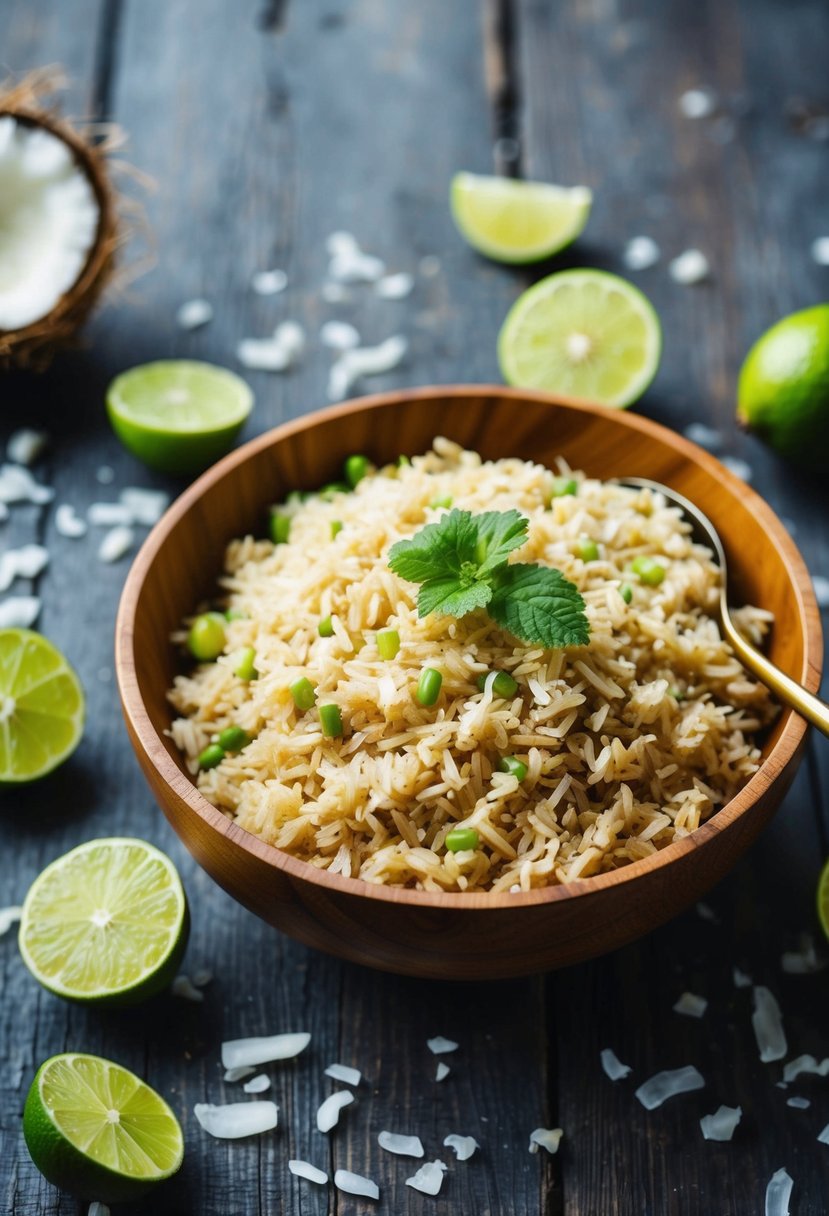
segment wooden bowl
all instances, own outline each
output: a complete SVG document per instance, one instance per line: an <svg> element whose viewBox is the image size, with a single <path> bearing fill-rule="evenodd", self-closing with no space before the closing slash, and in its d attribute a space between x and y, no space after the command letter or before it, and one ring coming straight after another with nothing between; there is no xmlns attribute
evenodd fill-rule
<svg viewBox="0 0 829 1216"><path fill-rule="evenodd" d="M278 850L236 826L197 791L166 731L172 718L165 695L180 661L169 637L185 615L213 592L229 539L262 530L267 506L293 489L323 484L337 477L346 454L365 451L378 463L426 450L436 435L445 435L491 458L514 456L549 463L559 454L594 477L640 475L670 484L699 504L720 530L735 583L735 597L773 611L777 623L769 646L772 659L812 691L819 686L822 646L818 612L807 571L797 549L767 504L710 455L668 430L641 417L499 387L463 386L402 391L366 398L301 418L255 439L211 468L175 502L142 546L126 582L117 620L116 669L128 730L142 768L166 816L196 859L231 895L279 929L319 949L381 969L422 977L480 979L521 975L572 963L613 949L661 924L697 899L726 874L773 814L792 779L803 750L806 725L795 713L784 709L766 740L761 767L740 793L697 831L648 858L611 873L521 894L439 893L379 886L329 873Z"/></svg>

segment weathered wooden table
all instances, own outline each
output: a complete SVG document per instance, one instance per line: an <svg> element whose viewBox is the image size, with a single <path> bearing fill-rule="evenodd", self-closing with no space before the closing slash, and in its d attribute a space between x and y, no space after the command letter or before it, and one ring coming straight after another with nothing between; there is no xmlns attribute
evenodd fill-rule
<svg viewBox="0 0 829 1216"><path fill-rule="evenodd" d="M662 264L635 277L660 310L665 330L664 367L641 409L675 428L702 420L724 431L728 453L750 462L755 483L793 528L812 571L829 575L827 491L736 433L732 420L735 375L750 340L780 315L828 296L829 274L810 259L810 241L828 231L826 122L808 115L828 102L829 11L820 1L722 0L716 5L649 0L465 0L5 0L0 7L0 59L12 71L59 61L70 75L69 112L117 122L130 134L127 158L158 183L146 205L155 241L156 267L98 315L83 349L58 361L48 375L2 378L2 429L42 424L53 443L37 473L80 510L129 483L179 489L135 464L112 437L103 412L103 388L119 369L160 356L197 356L234 366L236 341L294 317L312 336L304 362L288 375L250 375L258 399L248 435L323 404L329 357L315 336L328 317L351 319L370 343L400 331L411 340L407 364L375 385L496 380L495 337L503 314L530 277L480 261L455 235L446 206L453 171L500 169L594 188L597 202L585 239L556 265L591 264L622 271L621 250L630 236L651 234L664 250ZM780 1064L760 1064L751 1028L751 990L734 987L735 964L780 998L791 1054L829 1055L829 975L785 975L779 959L803 932L817 933L812 890L828 844L829 747L817 739L782 811L738 871L711 894L709 917L695 911L616 955L551 976L491 986L416 983L343 965L278 936L229 899L190 860L152 803L122 728L112 670L112 621L128 561L102 566L94 555L100 533L72 542L55 534L53 512L18 507L0 534L2 546L38 539L50 547L40 628L69 654L86 684L90 721L76 758L38 787L1 792L0 904L18 902L43 865L72 845L101 834L134 833L161 844L181 867L194 912L187 968L209 967L216 975L201 1006L167 996L136 1012L108 1015L69 1006L41 991L22 967L12 933L0 941L0 1209L21 1216L85 1211L45 1183L30 1164L19 1130L24 1095L39 1062L65 1048L99 1052L134 1068L170 1097L186 1128L184 1171L141 1210L206 1216L377 1212L600 1216L745 1216L762 1211L768 1178L783 1165L795 1180L792 1214L829 1212L829 1149L815 1139L829 1120L829 1080L807 1075L782 1091ZM292 1029L314 1033L309 1056L274 1072L280 1130L256 1141L214 1142L194 1123L193 1102L231 1100L237 1091L222 1083L217 1051L222 1038ZM321 298L327 234L346 228L393 268L414 272L417 286L405 302L380 301L367 287L336 308ZM410 1164L378 1150L382 1127L421 1135L428 1154L452 1164L437 1200L405 1188ZM368 1081L330 1140L313 1130L315 1107L330 1088L321 1070L334 1059L361 1067ZM372 1175L383 1189L377 1205L298 1181L286 1169L291 1155ZM648 1114L632 1091L655 1071L695 1063L708 1085ZM713 266L709 283L683 288L667 276L667 258L699 246ZM698 1119L723 1104L744 1108L733 1143L704 1142ZM693 86L711 86L723 103L716 115L694 122L679 111L677 97ZM187 335L172 320L179 303L202 294L215 304L214 322ZM460 1042L449 1079L437 1085L426 1038L440 1033ZM288 290L268 299L250 292L251 272L274 265L288 272ZM527 1153L529 1131L540 1125L565 1129L558 1156ZM449 1131L475 1135L481 1153L457 1166L442 1140ZM605 1046L634 1068L628 1080L611 1084L598 1064ZM709 999L700 1021L671 1011L685 989ZM111 487L95 480L102 464L116 470ZM422 274L421 259L438 257L440 273ZM808 1110L788 1107L791 1095L809 1098Z"/></svg>

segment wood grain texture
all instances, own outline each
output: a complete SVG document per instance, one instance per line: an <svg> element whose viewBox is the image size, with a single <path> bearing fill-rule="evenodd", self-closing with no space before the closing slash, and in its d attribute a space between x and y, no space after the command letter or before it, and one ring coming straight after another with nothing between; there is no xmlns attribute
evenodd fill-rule
<svg viewBox="0 0 829 1216"><path fill-rule="evenodd" d="M128 562L106 568L94 559L100 531L79 543L57 537L52 514L16 507L0 546L45 536L53 558L38 587L45 600L41 628L70 654L86 685L90 723L79 753L57 776L28 791L1 794L0 903L17 902L47 860L82 840L120 830L151 838L179 864L195 914L187 970L208 964L217 976L201 1007L166 998L134 1015L99 1017L41 994L21 967L11 935L0 941L0 1209L16 1216L84 1216L86 1208L38 1180L19 1137L19 1114L33 1068L54 1050L99 1050L143 1072L187 1119L185 1171L152 1203L159 1216L359 1213L393 1210L314 1188L288 1175L288 1155L365 1165L380 1126L420 1131L431 1157L447 1127L477 1136L482 1156L454 1169L437 1201L400 1186L412 1170L383 1153L384 1185L394 1188L395 1216L446 1210L500 1216L756 1216L771 1172L785 1164L795 1180L792 1216L825 1216L829 1154L815 1139L829 1118L826 1080L806 1077L792 1089L812 1099L809 1111L787 1109L778 1066L760 1064L750 1027L750 993L732 989L732 961L776 991L784 1011L791 1053L829 1054L826 976L783 976L779 956L815 927L813 887L828 844L829 747L814 746L781 810L736 871L709 897L718 925L688 913L640 943L549 977L489 987L420 984L346 965L282 938L219 890L189 856L152 804L123 730L111 673L114 615ZM234 365L235 341L297 316L311 329L332 314L353 321L370 342L400 330L412 340L407 363L376 386L496 379L495 339L502 316L530 276L485 264L456 238L445 204L448 177L458 168L490 172L493 136L505 133L485 89L482 3L224 0L8 0L0 6L0 57L11 71L62 61L73 81L68 112L117 119L132 137L124 155L158 180L150 205L158 267L100 314L81 349L43 378L3 377L1 438L23 422L43 425L54 435L50 457L37 470L80 510L129 483L181 488L147 473L121 452L103 420L102 393L110 376L143 358L188 354ZM667 336L662 371L640 410L678 429L697 419L721 428L728 453L750 461L756 488L788 522L812 572L829 574L828 493L732 428L733 382L747 344L782 313L827 298L826 272L810 260L809 241L826 233L826 145L795 128L783 108L794 97L825 107L829 14L820 0L725 0L700 6L685 0L492 0L489 11L509 10L515 48L494 48L511 74L509 124L521 143L525 174L594 185L597 204L583 240L547 270L583 263L623 272L623 241L641 231L657 237L667 258L694 244L713 257L713 279L696 290L671 284L663 264L634 278L658 305ZM315 1032L307 1064L274 1073L282 1127L271 1140L221 1145L194 1127L192 1103L238 1096L219 1081L218 1044L224 1036L303 1027ZM367 289L336 308L320 300L328 232L347 227L394 269L417 270L422 255L438 255L441 272L418 280L408 301L384 305ZM307 359L287 377L250 376L258 398L248 437L324 403L328 358L313 342ZM330 1141L311 1130L325 1064L339 1055L381 1081L366 1089ZM631 1094L649 1072L689 1062L703 1067L709 1087L647 1115ZM730 144L725 126L679 120L677 95L698 83L715 87L736 119ZM722 1102L741 1103L745 1117L732 1145L703 1143L696 1118ZM217 308L212 326L184 335L172 323L177 304L204 292ZM422 1032L460 1040L450 1079L436 1087ZM284 295L263 300L248 289L250 271L282 264L292 280ZM528 1131L540 1124L566 1129L558 1157L526 1153ZM710 997L710 1013L699 1023L670 1012L684 987ZM601 1074L596 1051L612 1045L636 1072L615 1086ZM96 482L99 465L115 469L113 487ZM393 1125L413 1110L419 1127Z"/></svg>

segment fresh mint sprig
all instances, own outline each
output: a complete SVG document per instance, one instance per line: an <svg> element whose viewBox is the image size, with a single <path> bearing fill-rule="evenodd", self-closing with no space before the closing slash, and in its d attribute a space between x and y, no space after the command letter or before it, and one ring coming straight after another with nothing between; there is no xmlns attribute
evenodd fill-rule
<svg viewBox="0 0 829 1216"><path fill-rule="evenodd" d="M420 584L417 612L421 618L433 612L460 617L479 608L486 608L490 617L524 643L554 648L583 645L590 639L584 600L576 587L556 569L536 564L508 563L509 554L527 541L528 520L516 510L475 514L454 508L436 523L425 526L411 538L395 543L389 553L389 568L403 579Z"/></svg>

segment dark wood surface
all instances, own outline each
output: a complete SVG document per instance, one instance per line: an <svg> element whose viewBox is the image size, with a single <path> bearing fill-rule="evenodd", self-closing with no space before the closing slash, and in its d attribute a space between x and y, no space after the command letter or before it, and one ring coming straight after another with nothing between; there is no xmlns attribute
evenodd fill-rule
<svg viewBox="0 0 829 1216"><path fill-rule="evenodd" d="M731 422L736 371L749 342L779 315L827 297L827 272L809 258L810 241L826 232L827 147L792 118L795 99L826 108L829 13L819 0L728 0L706 5L679 0L505 0L451 5L444 0L238 0L7 0L0 8L0 60L13 71L59 61L70 74L69 112L118 121L130 134L128 158L158 182L146 205L156 249L156 267L100 313L82 351L60 360L46 377L8 376L2 382L4 434L23 422L45 425L54 443L39 472L79 509L115 493L94 480L102 463L124 484L176 486L134 465L107 430L102 393L112 374L146 358L192 354L233 366L235 342L293 316L313 334L329 315L346 315L371 342L399 330L412 339L407 364L373 386L497 379L494 342L503 313L530 277L482 262L453 233L445 198L452 171L498 167L594 186L597 202L586 237L556 265L594 264L618 271L626 238L649 232L669 255L700 246L713 262L712 282L692 289L671 283L664 263L635 277L661 311L666 337L663 367L641 410L677 428L703 419L725 430L729 452L751 462L756 488L789 521L812 572L829 575L827 491L737 434ZM154 806L129 748L111 676L114 612L128 564L99 565L93 536L75 543L55 536L52 514L16 507L0 544L44 538L53 559L38 588L45 605L39 627L71 656L87 688L90 724L76 757L47 783L2 794L1 904L18 902L38 870L68 847L97 835L133 832L166 847L181 869L195 916L187 970L206 965L216 974L201 1007L165 996L140 1012L103 1015L68 1006L40 991L22 968L12 934L0 941L0 1208L16 1216L73 1216L85 1208L43 1183L30 1164L20 1137L20 1112L31 1075L44 1057L69 1048L103 1053L137 1069L170 1098L184 1121L188 1150L183 1172L150 1206L162 1214L432 1212L590 1216L748 1216L762 1210L766 1181L783 1165L795 1180L792 1216L819 1216L829 1208L829 1150L815 1139L829 1120L829 1081L809 1076L780 1091L780 1065L760 1065L750 1026L751 992L733 988L735 963L780 997L792 1054L829 1055L827 976L784 976L779 957L804 931L816 932L812 890L828 844L829 749L818 739L783 809L744 862L709 898L717 923L691 912L633 947L545 978L485 986L426 984L372 973L309 951L276 934L228 898L191 862ZM230 1099L217 1059L222 1037L304 1028L315 1035L308 1057L274 1073L281 1130L257 1142L210 1141L193 1122L193 1102ZM327 233L348 228L395 269L417 270L421 256L438 255L442 271L395 305L359 291L355 306L333 309L320 299ZM431 1159L450 1130L475 1135L482 1153L451 1170L437 1201L404 1188L408 1164L376 1149L380 1128L420 1133ZM248 435L323 403L328 360L314 341L304 363L288 376L250 376L258 400ZM361 1066L369 1082L328 1141L312 1130L315 1105L330 1087L321 1070L334 1059ZM293 1154L374 1175L383 1187L379 1206L296 1181L286 1169ZM632 1097L637 1084L656 1071L692 1062L708 1085L649 1114ZM678 114L677 96L700 83L718 90L729 120L690 121ZM743 1105L744 1117L731 1145L703 1142L697 1119L722 1103ZM209 327L185 336L172 323L177 304L204 293L217 311ZM438 1086L424 1039L438 1032L461 1042L449 1078ZM248 290L250 272L276 264L291 276L286 294L263 300ZM565 1128L558 1157L527 1153L527 1134L538 1125ZM599 1051L607 1045L635 1069L629 1079L612 1085L599 1070ZM671 1012L684 989L709 997L709 1010L699 1022ZM807 1111L786 1107L792 1093L812 1099Z"/></svg>

